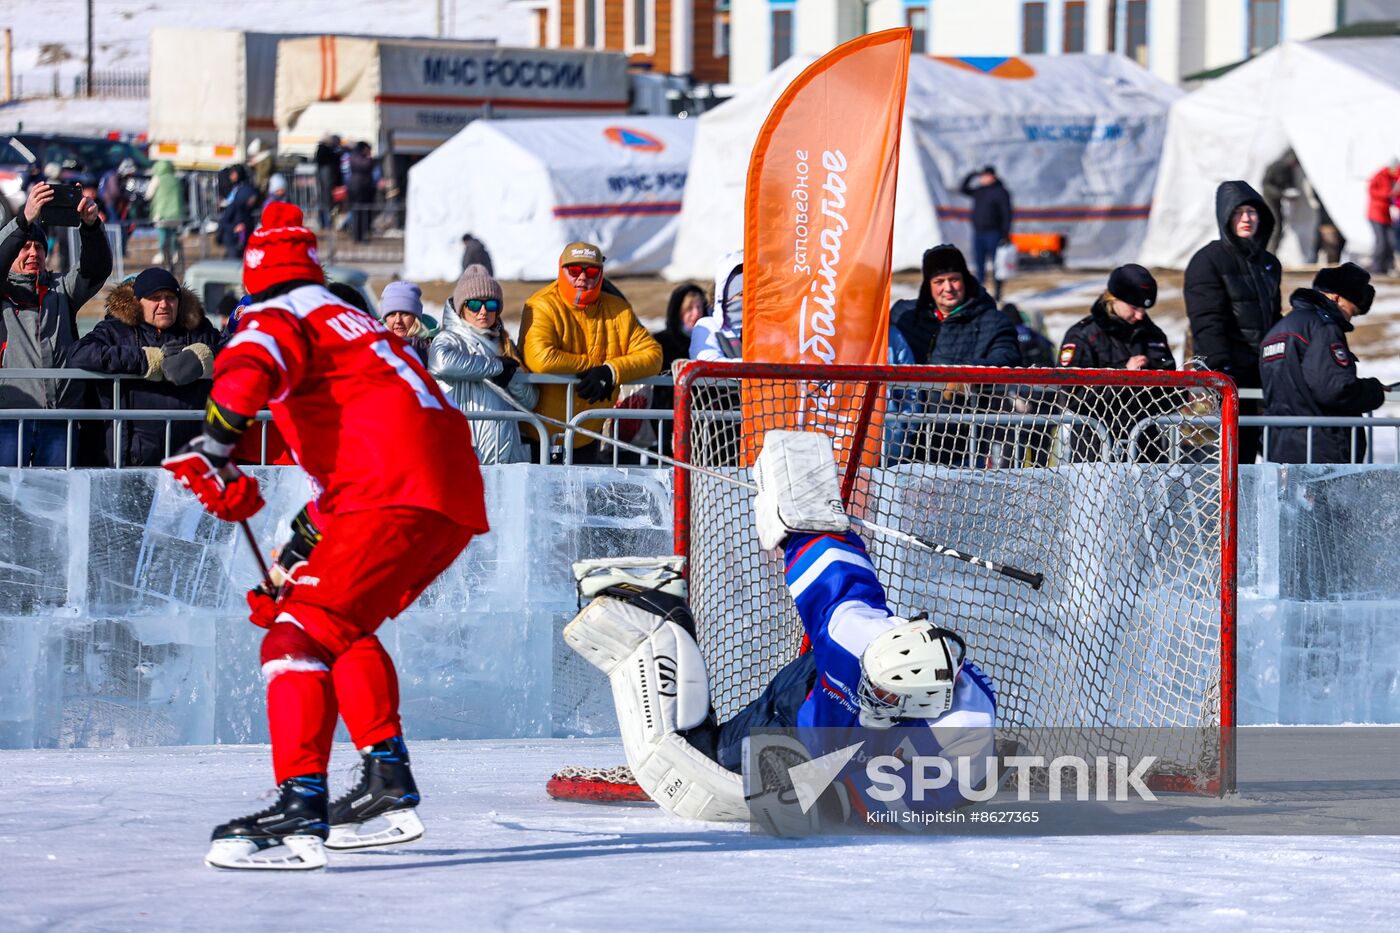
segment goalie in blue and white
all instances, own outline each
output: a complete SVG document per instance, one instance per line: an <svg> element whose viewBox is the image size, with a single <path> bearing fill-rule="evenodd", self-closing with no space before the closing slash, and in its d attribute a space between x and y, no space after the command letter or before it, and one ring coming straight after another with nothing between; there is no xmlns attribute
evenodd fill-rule
<svg viewBox="0 0 1400 933"><path fill-rule="evenodd" d="M963 802L952 784L919 802L871 800L857 771L874 755L967 756L979 775L994 752L995 693L989 679L966 656L960 636L923 619L907 620L891 614L873 565L842 508L830 438L813 432L770 431L755 465L757 530L762 548L784 547L787 581L812 648L779 671L758 698L722 724L711 713L707 676L679 579L655 589L633 583L592 589L599 594L564 630L566 642L610 677L624 748L637 782L661 806L681 817L706 820L769 819L776 790L741 778L745 740L753 729L795 728L803 746L797 759L814 758L854 741L864 740L863 754L849 763L826 798L828 817L846 818L852 809L948 809ZM815 828L820 817L814 807L810 827L793 826L790 806L778 831ZM830 813L833 795L842 812Z"/></svg>

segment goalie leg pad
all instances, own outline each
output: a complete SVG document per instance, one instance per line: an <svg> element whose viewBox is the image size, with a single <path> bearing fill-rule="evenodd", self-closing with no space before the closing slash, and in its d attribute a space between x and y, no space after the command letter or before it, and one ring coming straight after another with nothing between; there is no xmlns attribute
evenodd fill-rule
<svg viewBox="0 0 1400 933"><path fill-rule="evenodd" d="M790 532L842 533L850 529L850 521L842 506L834 452L830 437L819 432L774 430L766 433L763 446L754 464L754 479L759 491L753 503L760 546L765 549L777 547Z"/></svg>
<svg viewBox="0 0 1400 933"><path fill-rule="evenodd" d="M687 598L687 586L683 575L685 557L672 555L656 557L619 557L579 560L571 565L581 599L597 596L613 586L629 585L641 590L659 589L681 599Z"/></svg>
<svg viewBox="0 0 1400 933"><path fill-rule="evenodd" d="M676 732L674 713L679 697L668 697L667 659L655 651L656 642L664 643L670 633L678 632L683 640L674 643L695 645L680 627L669 624L637 648L636 652L616 668L610 678L625 753L638 785L663 808L684 819L715 821L745 820L748 816L741 776L727 770L692 746ZM704 690L703 703L687 702L691 713L702 707L708 710L708 689ZM673 692L693 692L693 683Z"/></svg>
<svg viewBox="0 0 1400 933"><path fill-rule="evenodd" d="M665 622L662 618L642 608L612 597L598 597L591 602L564 629L563 636L567 644L586 660L608 676Z"/></svg>
<svg viewBox="0 0 1400 933"><path fill-rule="evenodd" d="M741 776L729 771L690 745L676 730L691 729L703 722L709 713L708 681L699 648L684 628L618 600L603 597L590 605L565 631L571 645L588 657L594 645L615 645L637 630L642 614L656 625L635 644L631 653L611 666L610 681L626 757L638 785L658 804L681 818L724 821L748 819Z"/></svg>
<svg viewBox="0 0 1400 933"><path fill-rule="evenodd" d="M701 753L675 733L668 734L657 744L636 746L635 752L638 756L634 762L634 743L628 740L628 732L624 729L624 745L638 785L663 808L681 818L705 821L743 821L750 818L744 796L741 776L725 769Z"/></svg>
<svg viewBox="0 0 1400 933"><path fill-rule="evenodd" d="M704 661L694 639L683 627L632 604L607 596L593 600L564 630L565 641L592 664L611 677L616 700L621 682L637 694L636 702L630 704L639 712L647 741L655 741L668 732L691 729L703 722L709 713L708 679ZM629 676L619 682L618 675L625 667Z"/></svg>

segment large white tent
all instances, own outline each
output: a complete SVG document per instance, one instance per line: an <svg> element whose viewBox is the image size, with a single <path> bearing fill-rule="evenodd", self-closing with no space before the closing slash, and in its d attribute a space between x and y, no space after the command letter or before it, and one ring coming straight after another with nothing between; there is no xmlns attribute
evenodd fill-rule
<svg viewBox="0 0 1400 933"><path fill-rule="evenodd" d="M496 276L503 279L546 280L556 277L559 252L567 243L583 239L603 248L610 273L644 274L658 272L670 258L695 128L695 122L664 117L476 120L410 169L405 235L405 277L418 280L455 280L461 272L461 237L469 231L482 240L490 251Z"/></svg>
<svg viewBox="0 0 1400 933"><path fill-rule="evenodd" d="M1169 107L1181 93L1124 57L1111 54L958 59L917 56L911 59L898 183L893 262L895 269L917 268L924 249L945 240L970 248L969 200L958 191L964 175L984 165L994 164L1013 196L1016 230L1059 232L1068 237L1068 262L1081 266L1108 266L1132 259L1140 247ZM669 279L702 278L710 274L716 257L742 244L744 185L751 148L775 100L812 59L791 59L741 95L700 117L673 260L664 273Z"/></svg>
<svg viewBox="0 0 1400 933"><path fill-rule="evenodd" d="M1219 235L1214 209L1214 192L1221 180L1242 179L1260 188L1266 168L1292 148L1312 188L1346 239L1352 255L1368 256L1374 242L1366 217L1368 179L1400 151L1400 37L1358 39L1327 39L1282 45L1250 61L1177 102L1172 108L1148 231L1139 261L1152 266L1183 268L1197 249ZM1287 266L1308 258L1315 235L1316 215L1304 197L1288 197L1284 203L1286 225L1278 256Z"/></svg>

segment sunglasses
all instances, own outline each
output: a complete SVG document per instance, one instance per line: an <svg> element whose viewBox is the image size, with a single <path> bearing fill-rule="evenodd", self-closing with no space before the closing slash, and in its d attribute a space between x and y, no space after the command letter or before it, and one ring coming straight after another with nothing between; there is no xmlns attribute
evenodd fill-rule
<svg viewBox="0 0 1400 933"><path fill-rule="evenodd" d="M563 267L569 278L575 278L582 274L591 279L598 278L601 274L601 268L596 266L577 264L570 264Z"/></svg>
<svg viewBox="0 0 1400 933"><path fill-rule="evenodd" d="M501 309L501 301L494 299L467 299L462 302L463 306L473 312L478 312L484 308L487 312L498 313Z"/></svg>

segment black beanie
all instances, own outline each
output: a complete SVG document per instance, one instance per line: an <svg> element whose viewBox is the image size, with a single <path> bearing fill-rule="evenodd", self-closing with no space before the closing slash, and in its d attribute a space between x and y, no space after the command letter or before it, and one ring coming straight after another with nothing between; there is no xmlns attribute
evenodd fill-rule
<svg viewBox="0 0 1400 933"><path fill-rule="evenodd" d="M970 286L971 278L964 256L955 245L944 243L931 248L925 251L922 258L922 273L925 282L934 276L953 272L962 274L965 283Z"/></svg>
<svg viewBox="0 0 1400 933"><path fill-rule="evenodd" d="M1137 264L1127 264L1112 270L1106 287L1110 294L1132 306L1148 310L1155 304L1157 296L1157 284L1155 279L1145 267Z"/></svg>
<svg viewBox="0 0 1400 933"><path fill-rule="evenodd" d="M135 277L133 284L133 291L136 298L146 298L158 291L169 291L178 299L180 291L180 286L179 282L172 273L161 267L157 266L145 269Z"/></svg>
<svg viewBox="0 0 1400 933"><path fill-rule="evenodd" d="M1370 274L1355 263L1348 262L1339 266L1323 268L1316 275L1312 283L1314 290L1334 294L1347 299L1357 306L1357 315L1363 315L1370 310L1375 294L1375 289L1370 283Z"/></svg>
<svg viewBox="0 0 1400 933"><path fill-rule="evenodd" d="M38 220L29 222L27 230L23 231L23 238L22 242L36 242L40 244L47 250L48 242L48 236L46 230Z"/></svg>

